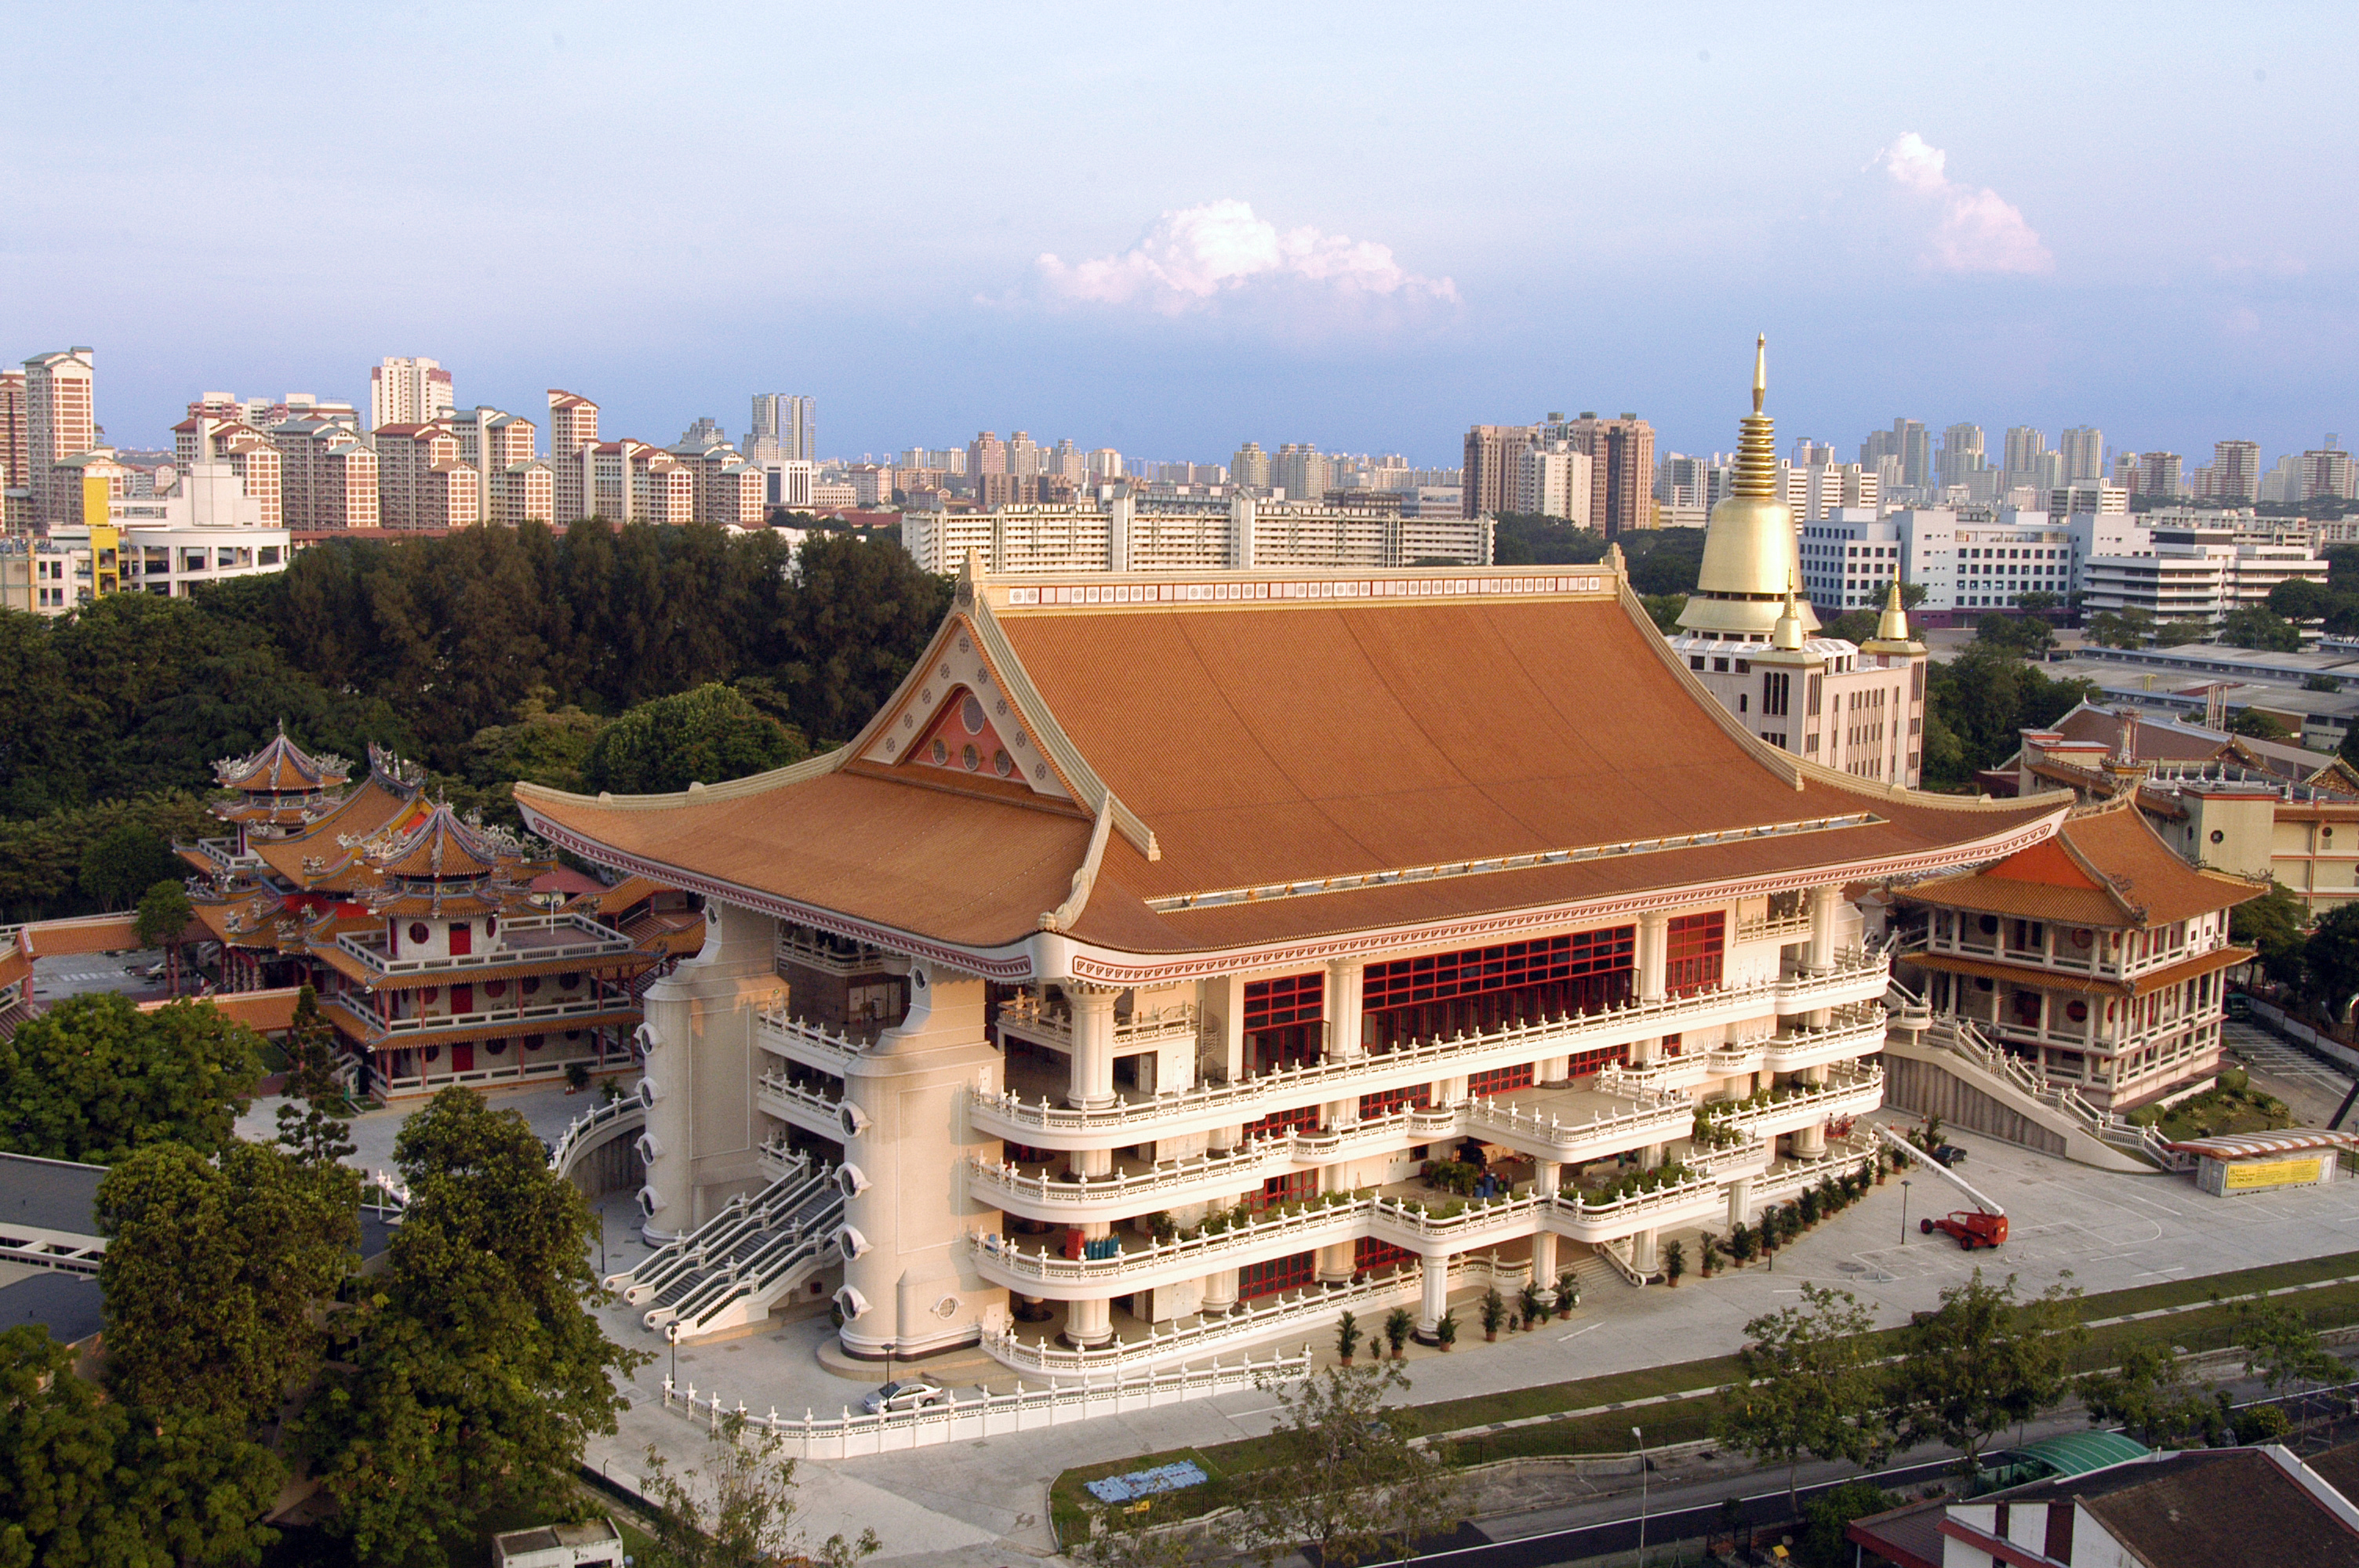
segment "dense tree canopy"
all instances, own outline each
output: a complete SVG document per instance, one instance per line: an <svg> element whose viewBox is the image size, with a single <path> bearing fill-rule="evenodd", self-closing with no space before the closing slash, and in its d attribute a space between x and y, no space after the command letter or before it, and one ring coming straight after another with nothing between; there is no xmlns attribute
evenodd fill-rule
<svg viewBox="0 0 2359 1568"><path fill-rule="evenodd" d="M1970 783L1975 770L1997 765L2019 747L2019 730L2051 725L2083 699L2096 695L2095 686L2084 681L2053 679L2005 647L1994 647L1977 639L1953 660L1930 664L1923 773L1929 788L1960 787Z"/></svg>
<svg viewBox="0 0 2359 1568"><path fill-rule="evenodd" d="M651 699L603 728L589 749L581 768L585 789L626 794L670 793L684 789L692 782L715 783L766 771L799 760L808 753L799 735L762 712L741 693L717 682L674 696Z"/></svg>
<svg viewBox="0 0 2359 1568"><path fill-rule="evenodd" d="M110 1165L149 1145L173 1142L208 1155L230 1144L234 1120L260 1076L262 1040L249 1027L228 1019L211 1004L181 1000L145 1013L117 992L69 998L0 1041L0 1151Z"/></svg>

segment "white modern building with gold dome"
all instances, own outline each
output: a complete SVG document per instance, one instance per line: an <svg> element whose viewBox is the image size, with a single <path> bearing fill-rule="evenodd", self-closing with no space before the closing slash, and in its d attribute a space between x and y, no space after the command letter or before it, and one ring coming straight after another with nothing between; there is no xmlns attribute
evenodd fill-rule
<svg viewBox="0 0 2359 1568"><path fill-rule="evenodd" d="M2069 798L1951 799L1766 742L1654 629L1614 560L1596 568L965 575L943 625L897 694L849 745L788 770L658 797L587 797L517 786L532 830L591 860L704 895L706 946L647 991L643 1214L658 1253L614 1282L660 1332L718 1336L832 1298L850 1354L910 1356L975 1342L1009 1367L1058 1376L1180 1365L1405 1306L1430 1336L1462 1288L1551 1294L1564 1274L1618 1289L1659 1277L1668 1233L1745 1218L1863 1158L1843 1130L1880 1103L1886 959L1863 946L1847 884L1984 863L2054 834ZM1749 659L1776 653L1782 597L1759 620Z"/></svg>
<svg viewBox="0 0 2359 1568"><path fill-rule="evenodd" d="M1743 421L1734 492L1712 511L1697 590L1688 600L1670 644L1696 677L1751 733L1785 751L1858 778L1915 788L1921 778L1927 649L1911 636L1897 581L1892 586L1875 637L1863 643L1820 635L1820 622L1802 592L1801 555L1792 511L1780 498L1773 423L1766 412L1766 340L1757 344L1752 414Z"/></svg>

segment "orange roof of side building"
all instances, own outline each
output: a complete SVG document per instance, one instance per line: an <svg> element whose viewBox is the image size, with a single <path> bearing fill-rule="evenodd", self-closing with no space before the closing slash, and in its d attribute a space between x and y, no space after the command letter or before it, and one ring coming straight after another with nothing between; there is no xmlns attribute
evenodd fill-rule
<svg viewBox="0 0 2359 1568"><path fill-rule="evenodd" d="M1747 735L1672 654L1613 566L1578 568L1173 575L962 580L951 614L901 689L847 748L772 773L665 796L592 799L520 784L516 795L534 831L597 862L857 936L994 975L1028 975L1034 936L1057 932L1113 979L1208 971L1242 951L1271 963L1418 943L1494 940L1582 919L1808 885L1930 872L2015 853L2052 834L2070 803L2063 794L1993 803L1907 792L1806 762Z"/></svg>
<svg viewBox="0 0 2359 1568"><path fill-rule="evenodd" d="M2267 884L2191 865L2159 838L2135 807L2134 796L2125 796L2073 813L2055 838L1970 874L1923 881L1903 890L1902 897L1919 903L2071 925L2123 930L2170 924L2238 904L2267 892Z"/></svg>

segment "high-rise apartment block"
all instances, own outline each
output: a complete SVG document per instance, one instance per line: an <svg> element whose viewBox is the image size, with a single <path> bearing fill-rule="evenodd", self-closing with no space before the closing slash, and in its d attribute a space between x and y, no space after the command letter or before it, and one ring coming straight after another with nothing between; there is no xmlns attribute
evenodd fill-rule
<svg viewBox="0 0 2359 1568"><path fill-rule="evenodd" d="M433 360L419 358L386 358L370 372L370 430L388 425L421 425L451 414L455 406L451 375Z"/></svg>
<svg viewBox="0 0 2359 1568"><path fill-rule="evenodd" d="M2104 446L2103 431L2095 427L2082 426L2067 428L2061 435L2059 448L2063 462L2065 484L2075 485L2104 478Z"/></svg>
<svg viewBox="0 0 2359 1568"><path fill-rule="evenodd" d="M726 440L710 440L700 446L682 443L671 449L670 455L690 473L692 487L692 514L695 521L746 527L761 525L766 518L766 472L761 465L745 460Z"/></svg>
<svg viewBox="0 0 2359 1568"><path fill-rule="evenodd" d="M1980 427L1968 423L1952 424L1945 429L1937 465L1940 485L1945 490L1954 486L1973 486L1977 476L1987 469L1984 431Z"/></svg>
<svg viewBox="0 0 2359 1568"><path fill-rule="evenodd" d="M549 461L552 472L552 522L563 526L592 514L588 453L599 444L598 424L599 407L593 401L561 389L550 388L547 393L550 432Z"/></svg>
<svg viewBox="0 0 2359 1568"><path fill-rule="evenodd" d="M1653 527L1654 434L1650 424L1627 411L1614 418L1603 418L1588 411L1572 421L1549 421L1540 430L1541 438L1568 440L1592 459L1592 525L1611 539L1626 531Z"/></svg>
<svg viewBox="0 0 2359 1568"><path fill-rule="evenodd" d="M1582 528L1593 526L1593 460L1567 439L1538 440L1516 452L1516 481L1506 510L1559 519Z"/></svg>
<svg viewBox="0 0 2359 1568"><path fill-rule="evenodd" d="M1889 430L1872 431L1860 446L1860 462L1864 468L1875 468L1886 458L1897 461L1897 484L1917 492L1929 488L1936 476L1930 436L1922 422L1896 417Z"/></svg>
<svg viewBox="0 0 2359 1568"><path fill-rule="evenodd" d="M1256 442L1247 440L1233 457L1231 467L1232 481L1240 490L1256 492L1268 491L1273 482L1270 458Z"/></svg>
<svg viewBox="0 0 2359 1568"><path fill-rule="evenodd" d="M185 473L200 463L223 462L243 486L245 494L256 504L258 524L274 528L283 524L283 455L268 437L244 419L241 406L225 395L208 394L203 401L190 405L190 416L174 427L175 463Z"/></svg>
<svg viewBox="0 0 2359 1568"><path fill-rule="evenodd" d="M2329 433L2322 448L2303 452L2301 462L2301 500L2322 498L2346 500L2359 498L2359 463L2355 463L2351 454L2339 449L2337 436Z"/></svg>
<svg viewBox="0 0 2359 1568"><path fill-rule="evenodd" d="M2248 504L2258 496L2260 473L2260 449L2256 441L2232 439L2215 442L2208 493L2210 498L2235 504Z"/></svg>
<svg viewBox="0 0 2359 1568"><path fill-rule="evenodd" d="M483 520L483 475L462 457L459 437L448 422L437 421L419 425L395 424L379 427L374 434L374 447L377 459L380 526L399 529L444 529L473 525Z"/></svg>
<svg viewBox="0 0 2359 1568"><path fill-rule="evenodd" d="M2149 451L2139 455L2138 481L2133 493L2177 499L2182 492L2182 457L2178 453Z"/></svg>
<svg viewBox="0 0 2359 1568"><path fill-rule="evenodd" d="M0 371L0 490L24 490L28 485L27 462L29 445L27 420L27 375L22 369Z"/></svg>
<svg viewBox="0 0 2359 1568"><path fill-rule="evenodd" d="M25 363L25 483L34 523L79 522L82 518L82 473L59 469L62 460L96 447L93 351L85 345L29 358Z"/></svg>
<svg viewBox="0 0 2359 1568"><path fill-rule="evenodd" d="M1304 443L1284 443L1271 462L1271 483L1289 501L1315 502L1324 497L1332 474L1329 460L1313 444Z"/></svg>
<svg viewBox="0 0 2359 1568"><path fill-rule="evenodd" d="M1005 470L1010 477L1033 478L1040 474L1040 450L1027 431L1018 429L1014 432L1006 444Z"/></svg>
<svg viewBox="0 0 2359 1568"><path fill-rule="evenodd" d="M993 431L982 431L967 447L967 472L971 477L979 478L987 475L1003 475L1008 473L1007 447Z"/></svg>
<svg viewBox="0 0 2359 1568"><path fill-rule="evenodd" d="M806 395L776 393L754 395L752 401L751 427L746 438L744 456L757 465L770 460L817 461L815 426L815 399Z"/></svg>
<svg viewBox="0 0 2359 1568"><path fill-rule="evenodd" d="M378 458L363 441L349 414L286 419L271 427L266 435L282 458L283 511L285 524L295 532L380 527Z"/></svg>
<svg viewBox="0 0 2359 1568"><path fill-rule="evenodd" d="M1486 516L1515 508L1519 454L1539 434L1538 426L1478 425L1470 428L1464 439L1462 511L1467 518Z"/></svg>

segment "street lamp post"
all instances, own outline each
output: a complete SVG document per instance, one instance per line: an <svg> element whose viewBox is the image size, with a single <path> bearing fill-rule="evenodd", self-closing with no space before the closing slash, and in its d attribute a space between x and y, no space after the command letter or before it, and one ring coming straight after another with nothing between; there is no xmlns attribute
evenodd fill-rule
<svg viewBox="0 0 2359 1568"><path fill-rule="evenodd" d="M677 1390L677 1351L678 1324L666 1325L666 1336L669 1347L669 1381L673 1389Z"/></svg>
<svg viewBox="0 0 2359 1568"><path fill-rule="evenodd" d="M1632 1431L1634 1439L1637 1440L1641 1478L1641 1516L1639 1523L1638 1548L1640 1568L1644 1568L1647 1558L1647 1458L1642 1430L1634 1424Z"/></svg>
<svg viewBox="0 0 2359 1568"><path fill-rule="evenodd" d="M1901 1233L1901 1241L1904 1246L1908 1244L1908 1209L1909 1180L1904 1177L1901 1183L1903 1189L1903 1206Z"/></svg>

